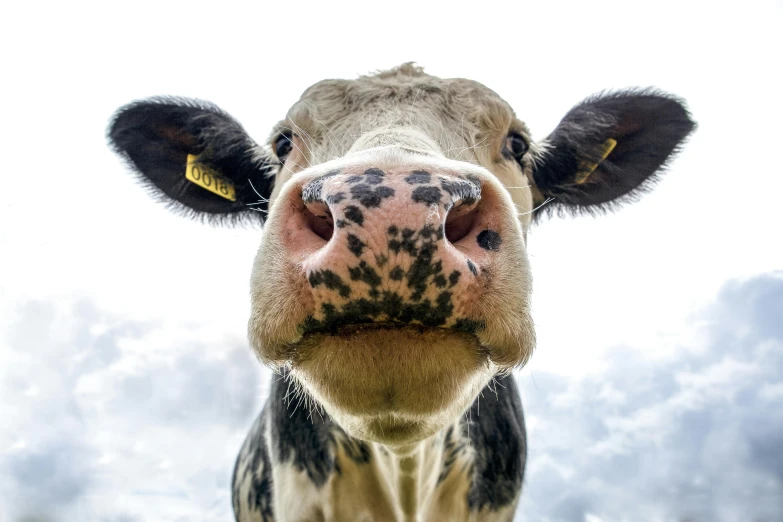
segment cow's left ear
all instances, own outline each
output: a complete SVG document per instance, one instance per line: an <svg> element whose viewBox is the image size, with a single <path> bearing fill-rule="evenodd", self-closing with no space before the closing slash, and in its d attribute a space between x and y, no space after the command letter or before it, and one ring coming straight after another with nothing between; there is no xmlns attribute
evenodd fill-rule
<svg viewBox="0 0 783 522"><path fill-rule="evenodd" d="M631 90L597 95L587 99L570 110L557 127L541 145L541 151L535 161L533 174L539 207L546 198L553 198L536 213L560 209L591 212L606 209L626 199L632 199L655 181L657 172L661 170L696 126L683 102L674 96L656 90Z"/></svg>

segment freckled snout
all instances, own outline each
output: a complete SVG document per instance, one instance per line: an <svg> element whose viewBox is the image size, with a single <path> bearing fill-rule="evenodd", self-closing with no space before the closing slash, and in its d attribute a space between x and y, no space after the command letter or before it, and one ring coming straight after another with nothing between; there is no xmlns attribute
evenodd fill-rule
<svg viewBox="0 0 783 522"><path fill-rule="evenodd" d="M512 212L498 197L497 188L476 174L451 172L444 169L400 167L384 170L367 165L334 170L300 180L298 190L286 191L288 217L281 221L284 253L299 263L312 297L312 310L302 326L303 332L330 331L342 326L366 323L398 323L451 328L471 334L484 327L484 320L476 314L475 305L494 266L493 259L504 247L504 234L518 232L505 230L508 219L501 219L500 213Z"/></svg>

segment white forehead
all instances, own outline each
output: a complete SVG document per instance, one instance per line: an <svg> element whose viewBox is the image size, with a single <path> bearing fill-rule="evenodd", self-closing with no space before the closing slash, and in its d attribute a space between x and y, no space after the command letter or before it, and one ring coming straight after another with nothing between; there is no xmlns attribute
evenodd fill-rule
<svg viewBox="0 0 783 522"><path fill-rule="evenodd" d="M422 69L411 64L404 64L391 70L353 80L324 80L308 88L273 133L272 140L282 131L293 132L303 140L302 152L307 165L311 166L349 156L364 150L395 145L407 149L440 155L446 158L480 165L491 171L508 188L522 215L532 210L532 196L527 188L529 175L511 162L503 160L500 154L505 137L511 130L529 139L529 132L507 103L492 90L475 81L464 79L443 79L426 74ZM284 181L289 177L289 173L281 172Z"/></svg>
<svg viewBox="0 0 783 522"><path fill-rule="evenodd" d="M478 82L464 79L441 79L424 73L421 68L406 64L391 70L353 80L324 80L306 90L299 101L290 110L282 126L297 128L315 141L325 144L333 157L343 156L359 138L369 132L394 128L398 129L415 128L435 141L446 156L453 157L466 147L478 146L492 134L503 134L511 128L524 133L526 129L515 118L511 107L495 93Z"/></svg>

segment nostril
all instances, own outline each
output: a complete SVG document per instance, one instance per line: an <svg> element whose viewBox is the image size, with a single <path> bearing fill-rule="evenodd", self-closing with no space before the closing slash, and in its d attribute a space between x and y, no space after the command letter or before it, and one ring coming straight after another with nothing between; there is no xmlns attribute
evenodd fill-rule
<svg viewBox="0 0 783 522"><path fill-rule="evenodd" d="M446 238L450 243L455 244L467 236L473 229L478 214L476 205L460 205L458 202L451 210L447 216L446 220L444 233Z"/></svg>
<svg viewBox="0 0 783 522"><path fill-rule="evenodd" d="M326 204L321 202L311 202L304 205L303 212L307 225L309 229L326 242L330 240L334 232L334 221L331 212Z"/></svg>

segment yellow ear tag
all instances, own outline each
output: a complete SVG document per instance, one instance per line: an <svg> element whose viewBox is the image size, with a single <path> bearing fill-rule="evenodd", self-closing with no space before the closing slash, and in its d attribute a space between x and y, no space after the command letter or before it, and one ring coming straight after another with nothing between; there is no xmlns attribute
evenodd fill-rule
<svg viewBox="0 0 783 522"><path fill-rule="evenodd" d="M582 184L586 182L590 176L609 155L613 151L617 144L616 140L609 138L604 142L600 160L596 163L583 163L580 170L577 174L575 180L575 184Z"/></svg>
<svg viewBox="0 0 783 522"><path fill-rule="evenodd" d="M236 201L235 187L231 181L223 177L211 168L204 164L198 161L198 156L188 154L187 158L186 175L186 179L199 186L215 194L231 201Z"/></svg>

